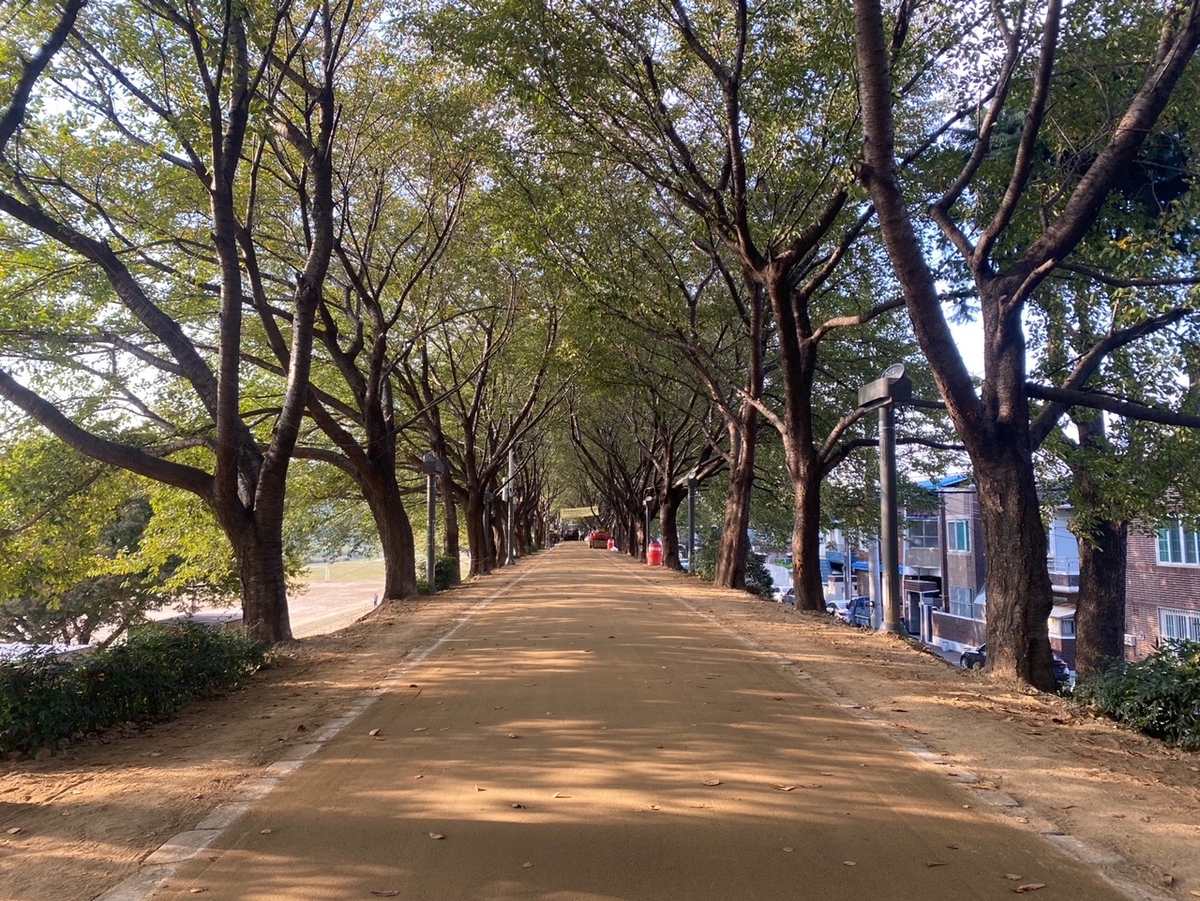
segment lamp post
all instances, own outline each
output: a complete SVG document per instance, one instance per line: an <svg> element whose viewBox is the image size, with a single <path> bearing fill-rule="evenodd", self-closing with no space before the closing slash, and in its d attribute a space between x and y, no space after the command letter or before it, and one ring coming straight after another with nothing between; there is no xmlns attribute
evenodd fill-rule
<svg viewBox="0 0 1200 901"><path fill-rule="evenodd" d="M894 416L895 405L912 399L912 384L905 371L903 364L893 364L882 373L880 378L859 389L857 410L865 412L877 409L879 421L878 431L879 439L881 514L880 550L882 575L883 613L882 631L900 633L900 576L898 566L898 528Z"/></svg>
<svg viewBox="0 0 1200 901"><path fill-rule="evenodd" d="M444 467L440 460L432 453L426 453L422 462L422 471L427 475L427 522L426 577L431 595L436 593L436 524L435 520L436 510L436 485L437 476L443 473Z"/></svg>
<svg viewBox="0 0 1200 901"><path fill-rule="evenodd" d="M692 469L687 475L688 499L688 533L687 546L688 568L689 574L692 570L692 564L695 541L695 506L696 492L699 482L697 469Z"/></svg>

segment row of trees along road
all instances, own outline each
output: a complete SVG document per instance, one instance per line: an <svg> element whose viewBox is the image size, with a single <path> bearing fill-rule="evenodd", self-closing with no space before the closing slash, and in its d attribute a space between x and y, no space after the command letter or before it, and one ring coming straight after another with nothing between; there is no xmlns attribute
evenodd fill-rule
<svg viewBox="0 0 1200 901"><path fill-rule="evenodd" d="M402 17L368 4L25 3L5 28L0 198L8 294L30 300L6 329L0 393L80 451L201 497L233 545L249 623L268 639L288 636L280 538L288 462L295 455L338 466L367 499L388 559L388 597L407 594L415 576L403 476L430 447L447 467L445 549L455 549L464 510L474 572L495 565L499 485L511 450L520 455L522 535L532 541L548 495L562 494L567 429L596 495L636 545L646 491L669 520L689 469L729 476L718 581L739 585L760 430L776 430L793 494L796 606L821 610L818 542L822 488L869 435L853 393L887 364L902 361L939 392L980 487L988 568L989 665L1051 688L1045 535L1034 463L1039 447L1058 452L1085 539L1079 633L1086 666L1113 656L1114 603L1090 592L1129 524L1187 489L1167 472L1137 497L1106 494L1106 473L1144 450L1180 459L1195 445L1189 434L1127 423L1138 417L1181 429L1198 420L1160 407L1192 404L1188 339L1194 315L1193 89L1200 0L1133 11L1108 0L1033 3L815 4L482 1ZM950 333L947 316L978 303L983 335L983 381L974 380ZM937 427L913 415L908 440L947 446ZM1179 362L1146 391L1150 361ZM595 392L598 372L635 390Z"/></svg>
<svg viewBox="0 0 1200 901"><path fill-rule="evenodd" d="M1149 192L1167 179L1153 167L1151 135L1166 135L1179 147L1176 182L1190 186L1188 127L1196 112L1186 105L1197 38L1197 3L1172 3L1131 14L1124 5L1097 0L1081 4L902 3L886 14L879 0L851 4L755 5L732 3L491 3L450 6L437 21L436 33L471 66L485 68L545 135L587 158L612 159L643 180L692 243L728 260L750 292L764 292L773 318L780 410L773 413L750 385L742 395L781 431L795 494L796 596L800 608L819 604L816 535L820 481L835 461L845 419L826 430L816 423L818 351L834 330L867 327L902 302L979 484L987 551L990 665L1044 688L1053 687L1046 622L1052 601L1033 455L1070 407L1117 408L1092 383L1121 348L1186 321L1193 313L1194 254L1174 253L1166 266L1123 252L1094 264L1071 261L1087 237L1121 251L1136 226L1112 219L1113 198L1140 165ZM1061 282L1100 286L1100 290L1159 288L1105 320L1101 314L1073 334L1083 341L1050 385L1028 385L1025 311L1030 301ZM952 338L943 305L957 295L978 297L983 328L984 378L976 384ZM1194 197L1158 195L1149 228L1136 229L1161 248L1189 230ZM1090 600L1081 598L1081 620L1088 620Z"/></svg>
<svg viewBox="0 0 1200 901"><path fill-rule="evenodd" d="M0 272L6 296L0 395L80 453L200 498L232 546L247 627L266 640L288 639L283 530L289 462L297 456L334 465L350 477L373 514L386 560L386 598L410 595L416 588L412 531L402 501L422 453L433 444L449 465L457 500L473 515L484 492L498 489L496 461L540 420L555 389L555 315L528 315L555 288L524 272L526 248L505 236L521 217L490 175L495 129L465 81L456 81L413 50L378 4L71 2L5 9L0 120ZM488 369L503 351L506 386ZM526 313L514 326L515 283ZM454 244L469 218L472 242ZM469 385L477 399L450 405ZM467 406L479 417L453 420Z"/></svg>

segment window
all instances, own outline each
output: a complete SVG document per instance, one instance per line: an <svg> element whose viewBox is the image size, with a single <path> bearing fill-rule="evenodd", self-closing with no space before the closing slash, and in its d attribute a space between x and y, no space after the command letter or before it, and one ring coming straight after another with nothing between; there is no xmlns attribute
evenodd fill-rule
<svg viewBox="0 0 1200 901"><path fill-rule="evenodd" d="M1159 608L1160 630L1162 638L1168 640L1181 640L1200 641L1200 613L1181 610Z"/></svg>
<svg viewBox="0 0 1200 901"><path fill-rule="evenodd" d="M935 549L940 546L939 537L938 519L934 517L928 518L923 517L919 518L913 517L908 519L908 543L911 548L924 548Z"/></svg>
<svg viewBox="0 0 1200 901"><path fill-rule="evenodd" d="M980 621L985 621L985 606L982 602L976 603L976 595L973 589L966 587L952 587L950 588L949 609L949 615Z"/></svg>
<svg viewBox="0 0 1200 901"><path fill-rule="evenodd" d="M1163 564L1188 565L1200 565L1200 544L1197 532L1185 528L1179 520L1172 520L1158 530L1158 563Z"/></svg>
<svg viewBox="0 0 1200 901"><path fill-rule="evenodd" d="M950 551L970 553L971 549L971 535L970 522L965 520L956 520L947 523L948 547Z"/></svg>

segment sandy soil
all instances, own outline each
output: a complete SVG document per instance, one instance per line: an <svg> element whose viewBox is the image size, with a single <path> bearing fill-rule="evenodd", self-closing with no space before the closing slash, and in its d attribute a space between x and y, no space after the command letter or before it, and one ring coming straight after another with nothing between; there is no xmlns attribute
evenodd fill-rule
<svg viewBox="0 0 1200 901"><path fill-rule="evenodd" d="M1069 701L1032 693L960 670L900 639L866 633L734 593L706 589L677 574L641 569L651 591L667 592L756 644L793 660L801 678L896 736L900 743L932 757L968 785L963 802L984 805L1053 839L1126 888L1132 898L1200 898L1200 756L1176 752L1086 715ZM0 770L0 898L10 901L86 901L136 872L139 862L171 836L190 828L295 743L337 715L350 701L381 683L408 652L427 646L464 611L514 575L502 572L437 598L383 607L337 634L306 639L278 649L274 665L258 674L245 689L192 706L178 720L143 730L127 727L72 746L46 760L5 762Z"/></svg>

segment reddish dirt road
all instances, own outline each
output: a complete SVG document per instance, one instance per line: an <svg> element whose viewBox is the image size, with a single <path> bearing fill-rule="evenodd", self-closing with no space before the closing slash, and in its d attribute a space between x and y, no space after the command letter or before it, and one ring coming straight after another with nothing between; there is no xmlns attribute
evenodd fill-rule
<svg viewBox="0 0 1200 901"><path fill-rule="evenodd" d="M480 606L421 660L412 662L381 696L171 879L154 898L183 900L200 892L229 901L299 901L384 896L412 899L727 899L1006 899L1017 886L1070 886L1069 898L1120 898L1079 863L1030 832L978 812L943 775L793 676L794 663L739 641L683 604L652 589L623 561L566 546L535 560L505 593Z"/></svg>
<svg viewBox="0 0 1200 901"><path fill-rule="evenodd" d="M996 898L1033 884L1038 898L1115 898L1098 877L1135 899L1200 898L1200 760L1089 717L1072 703L958 670L893 637L867 633L598 551L568 544L435 598L385 605L345 630L280 646L274 663L242 690L192 706L171 724L114 730L41 759L0 763L0 898L4 901L144 901L148 898L299 899L395 897L421 901L528 898L580 901L653 898Z"/></svg>

